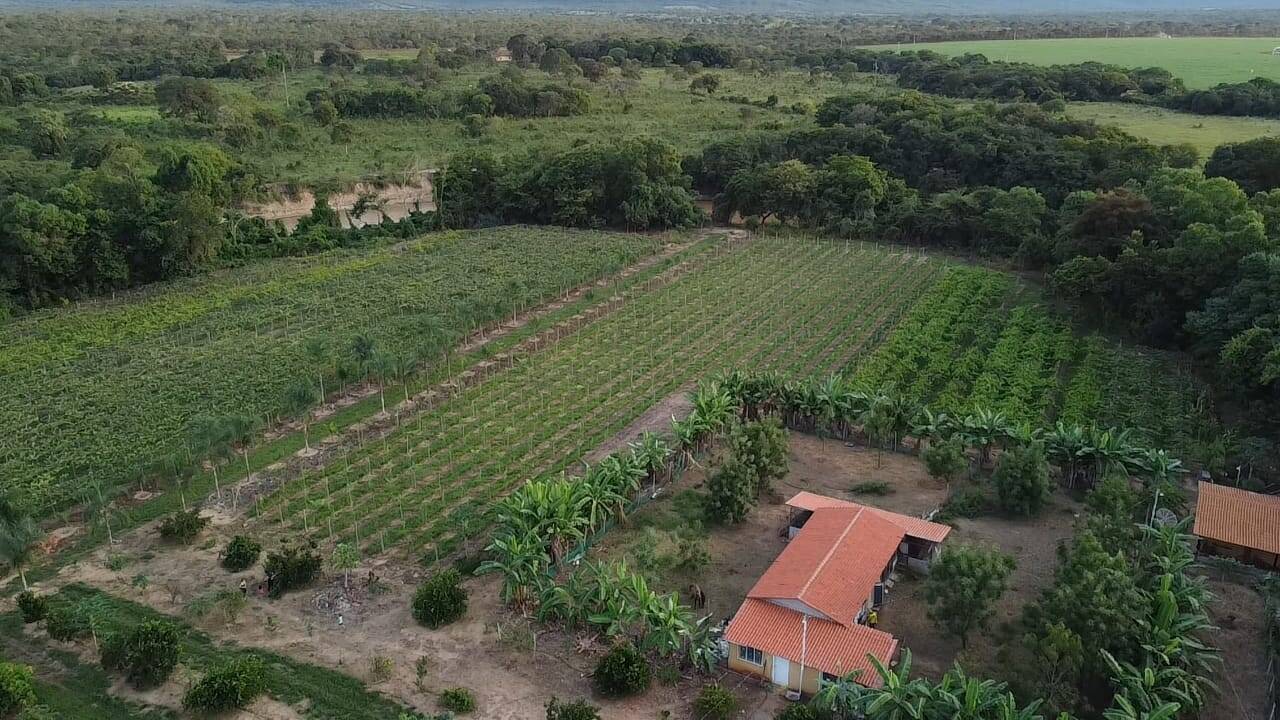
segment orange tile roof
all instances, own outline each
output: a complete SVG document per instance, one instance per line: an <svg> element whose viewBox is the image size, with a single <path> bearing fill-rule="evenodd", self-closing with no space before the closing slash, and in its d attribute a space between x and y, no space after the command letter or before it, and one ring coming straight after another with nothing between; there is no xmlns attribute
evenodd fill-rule
<svg viewBox="0 0 1280 720"><path fill-rule="evenodd" d="M837 507L817 509L748 593L748 598L798 601L836 622L846 625L854 624L864 601L870 598L876 585L897 551L904 534L900 527L862 505L853 508Z"/></svg>
<svg viewBox="0 0 1280 720"><path fill-rule="evenodd" d="M853 671L861 671L856 682L867 687L878 687L883 683L866 656L873 656L886 666L897 650L898 640L888 633L857 624L843 625L810 616L806 624L803 614L762 600L748 598L742 605L726 630L725 638L729 643L748 646L802 665L841 677Z"/></svg>
<svg viewBox="0 0 1280 720"><path fill-rule="evenodd" d="M859 508L866 507L882 517L900 526L907 535L936 543L944 541L953 528L949 526L860 504L803 491L798 493L786 502L788 506L811 511L828 508Z"/></svg>
<svg viewBox="0 0 1280 720"><path fill-rule="evenodd" d="M1272 553L1280 553L1280 497L1270 496L1221 485L1201 482L1199 486L1196 513L1193 532L1199 537Z"/></svg>

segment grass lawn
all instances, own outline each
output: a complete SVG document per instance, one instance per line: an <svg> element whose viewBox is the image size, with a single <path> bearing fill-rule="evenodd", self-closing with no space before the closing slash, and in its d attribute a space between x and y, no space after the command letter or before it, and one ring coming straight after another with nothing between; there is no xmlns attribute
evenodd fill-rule
<svg viewBox="0 0 1280 720"><path fill-rule="evenodd" d="M1244 141L1263 136L1280 136L1280 120L1273 119L1199 115L1146 106L1117 103L1072 103L1068 113L1074 117L1117 126L1129 133L1160 144L1190 143L1199 150L1202 162L1207 160L1217 146L1226 143Z"/></svg>
<svg viewBox="0 0 1280 720"><path fill-rule="evenodd" d="M1095 61L1133 67L1160 66L1182 78L1189 88L1207 88L1219 83L1240 82L1259 76L1280 80L1280 56L1272 56L1271 51L1280 44L1279 38L1073 38L1063 39L973 41L893 45L879 47L919 50L927 49L946 54L983 53L993 60L1020 61L1046 65L1090 61Z"/></svg>

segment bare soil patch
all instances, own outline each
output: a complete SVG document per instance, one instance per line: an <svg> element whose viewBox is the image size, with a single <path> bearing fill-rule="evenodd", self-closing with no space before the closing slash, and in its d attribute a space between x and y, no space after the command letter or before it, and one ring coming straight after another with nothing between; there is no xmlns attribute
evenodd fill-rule
<svg viewBox="0 0 1280 720"><path fill-rule="evenodd" d="M1267 690L1270 680L1266 668L1264 603L1261 594L1251 586L1237 581L1210 578L1209 587L1217 598L1209 607L1210 620L1219 628L1209 640L1222 652L1222 667L1215 680L1219 687L1219 693L1210 699L1200 716L1202 720L1264 720L1267 716Z"/></svg>

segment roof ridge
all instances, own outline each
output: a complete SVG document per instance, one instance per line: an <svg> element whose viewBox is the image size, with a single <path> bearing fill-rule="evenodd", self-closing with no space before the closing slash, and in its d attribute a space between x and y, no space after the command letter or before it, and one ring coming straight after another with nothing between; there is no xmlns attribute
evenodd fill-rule
<svg viewBox="0 0 1280 720"><path fill-rule="evenodd" d="M841 545L865 510L866 506L860 506L856 513L846 524L845 528L839 536L831 543L822 559L817 565L797 595L797 599L804 601L805 594L829 561L832 556ZM837 623L843 625L845 623Z"/></svg>

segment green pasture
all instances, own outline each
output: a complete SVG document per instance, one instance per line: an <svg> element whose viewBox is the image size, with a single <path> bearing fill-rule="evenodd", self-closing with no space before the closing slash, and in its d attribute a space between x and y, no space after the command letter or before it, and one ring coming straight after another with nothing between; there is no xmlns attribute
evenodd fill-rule
<svg viewBox="0 0 1280 720"><path fill-rule="evenodd" d="M908 50L929 50L952 55L980 52L993 60L1019 61L1046 65L1094 61L1132 67L1164 67L1183 80L1189 88L1207 88L1216 84L1246 81L1254 77L1266 77L1280 81L1280 56L1272 56L1272 50L1280 45L1280 38L1163 38L1143 37L1139 38L1088 38L970 41L890 45L881 47Z"/></svg>
<svg viewBox="0 0 1280 720"><path fill-rule="evenodd" d="M1197 148L1203 163L1218 145L1248 140L1264 136L1280 137L1280 120L1262 118L1196 115L1156 107L1118 103L1071 103L1068 113L1073 117L1091 120L1101 124L1117 126L1126 132L1159 144L1189 143Z"/></svg>

